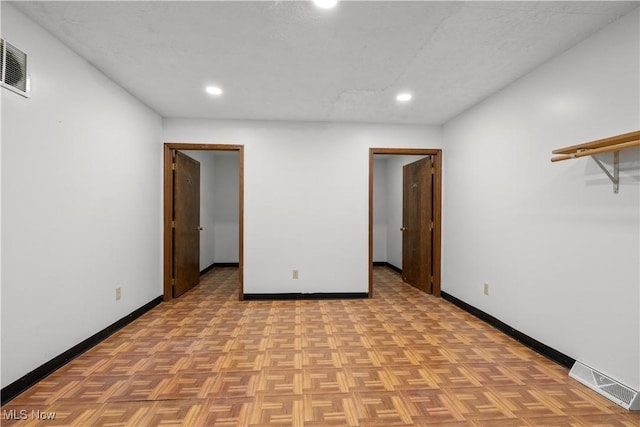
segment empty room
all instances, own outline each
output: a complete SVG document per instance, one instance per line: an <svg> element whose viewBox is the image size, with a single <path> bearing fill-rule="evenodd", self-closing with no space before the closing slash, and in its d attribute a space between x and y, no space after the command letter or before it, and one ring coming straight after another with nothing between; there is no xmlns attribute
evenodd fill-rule
<svg viewBox="0 0 640 427"><path fill-rule="evenodd" d="M640 426L640 1L469 1L1 1L0 349L2 426L154 426Z"/></svg>

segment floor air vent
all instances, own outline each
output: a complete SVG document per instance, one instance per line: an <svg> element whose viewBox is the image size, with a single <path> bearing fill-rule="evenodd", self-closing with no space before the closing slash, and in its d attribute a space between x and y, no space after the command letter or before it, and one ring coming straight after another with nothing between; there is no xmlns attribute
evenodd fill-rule
<svg viewBox="0 0 640 427"><path fill-rule="evenodd" d="M640 396L638 392L623 385L605 375L598 372L581 363L576 361L568 375L612 401L626 409L631 410L640 410Z"/></svg>
<svg viewBox="0 0 640 427"><path fill-rule="evenodd" d="M11 90L25 97L30 97L29 77L27 71L27 54L21 51L14 46L0 38L1 72L1 82L2 86Z"/></svg>

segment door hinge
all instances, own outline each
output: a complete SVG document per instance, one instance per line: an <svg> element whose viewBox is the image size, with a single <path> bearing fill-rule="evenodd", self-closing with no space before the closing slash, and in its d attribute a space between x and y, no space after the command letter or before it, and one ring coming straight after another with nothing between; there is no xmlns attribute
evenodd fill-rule
<svg viewBox="0 0 640 427"><path fill-rule="evenodd" d="M176 170L176 163L172 163L171 169L174 170Z"/></svg>
<svg viewBox="0 0 640 427"><path fill-rule="evenodd" d="M434 229L434 224L433 219L431 222L430 220L429 229L432 230Z"/></svg>
<svg viewBox="0 0 640 427"><path fill-rule="evenodd" d="M171 221L171 227L174 228L176 227L176 225L175 221Z"/></svg>
<svg viewBox="0 0 640 427"><path fill-rule="evenodd" d="M174 286L175 284L175 278L172 278L171 281L171 285Z"/></svg>
<svg viewBox="0 0 640 427"><path fill-rule="evenodd" d="M434 276L430 276L430 283L433 284L434 284Z"/></svg>
<svg viewBox="0 0 640 427"><path fill-rule="evenodd" d="M432 167L431 170L431 174L434 175L435 173L435 167Z"/></svg>

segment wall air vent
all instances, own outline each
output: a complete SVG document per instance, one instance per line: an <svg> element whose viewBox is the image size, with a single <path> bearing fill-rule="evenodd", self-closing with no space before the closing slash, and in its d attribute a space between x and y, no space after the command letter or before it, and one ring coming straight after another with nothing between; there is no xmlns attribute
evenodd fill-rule
<svg viewBox="0 0 640 427"><path fill-rule="evenodd" d="M625 386L581 363L576 361L568 375L600 394L617 404L628 410L640 410L640 395L637 391Z"/></svg>
<svg viewBox="0 0 640 427"><path fill-rule="evenodd" d="M29 76L27 70L27 55L9 43L0 38L1 64L1 83L2 87L6 88L23 96L30 97L30 87Z"/></svg>

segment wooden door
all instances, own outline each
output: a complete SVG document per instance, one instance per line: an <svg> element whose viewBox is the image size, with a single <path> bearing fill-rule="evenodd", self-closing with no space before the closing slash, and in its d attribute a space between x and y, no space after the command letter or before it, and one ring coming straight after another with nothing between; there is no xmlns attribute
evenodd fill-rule
<svg viewBox="0 0 640 427"><path fill-rule="evenodd" d="M433 247L432 231L433 227L433 159L429 156L412 163L403 166L403 216L402 239L402 275L405 282L428 293L433 293L432 281L433 267L432 263Z"/></svg>
<svg viewBox="0 0 640 427"><path fill-rule="evenodd" d="M199 271L200 223L200 163L186 155L177 151L174 158L174 175L173 226L174 234L173 275L173 297L178 297L198 284L200 276Z"/></svg>

